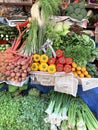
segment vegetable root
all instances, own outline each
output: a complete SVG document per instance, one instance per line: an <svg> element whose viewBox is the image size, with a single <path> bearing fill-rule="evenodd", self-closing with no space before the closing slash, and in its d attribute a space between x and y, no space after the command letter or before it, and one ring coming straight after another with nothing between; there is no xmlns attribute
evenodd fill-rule
<svg viewBox="0 0 98 130"><path fill-rule="evenodd" d="M16 37L12 45L12 46L5 51L4 52L0 52L0 80L7 80L5 81L9 80L13 81L17 83L17 82L21 82L21 81L25 80L29 73L29 69L28 69L30 65L31 59L31 57L27 57L19 53L18 47L20 46L20 41L21 43L22 36L25 32L27 29L24 30L24 31L20 33L19 37L16 40ZM21 49L23 48L21 47L20 47Z"/></svg>

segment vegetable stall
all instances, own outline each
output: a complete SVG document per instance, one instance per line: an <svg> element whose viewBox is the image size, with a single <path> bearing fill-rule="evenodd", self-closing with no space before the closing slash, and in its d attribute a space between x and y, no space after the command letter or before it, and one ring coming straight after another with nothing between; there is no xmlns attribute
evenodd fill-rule
<svg viewBox="0 0 98 130"><path fill-rule="evenodd" d="M81 26L84 26L84 21L88 22L89 17L88 13L85 8L85 4L83 1L75 2L68 2L64 8L61 0L40 0L35 2L32 6L31 11L31 17L22 23L16 22L14 27L7 25L1 25L0 38L0 86L1 106L0 111L1 119L0 129L2 130L7 128L11 130L18 130L22 129L27 130L50 130L98 130L98 109L96 104L98 100L98 91L97 87L98 83L97 79L98 77L98 62L97 64L98 56L98 48L95 42L91 37L91 35ZM82 10L82 14L79 14L81 11ZM62 14L64 16L59 16Z"/></svg>

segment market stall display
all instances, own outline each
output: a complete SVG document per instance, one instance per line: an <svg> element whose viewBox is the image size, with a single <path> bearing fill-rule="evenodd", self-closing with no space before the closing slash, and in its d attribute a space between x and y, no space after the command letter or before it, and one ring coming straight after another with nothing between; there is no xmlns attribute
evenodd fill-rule
<svg viewBox="0 0 98 130"><path fill-rule="evenodd" d="M36 98L31 96L33 94L37 95L41 94L38 90L37 94L36 93L34 87L40 89L41 86L43 90L48 89L54 91L48 96L51 96L43 99L50 101L50 103L45 112L49 115L44 119L46 123L50 123L51 127L44 128L36 125L35 129L39 128L47 130L49 129L53 130L76 129L76 130L80 129L97 130L98 128L98 122L96 118L95 118L98 112L94 110L92 113L88 107L89 105L84 95L79 91L79 85L81 84L84 91L90 90L97 87L98 83L97 79L98 77L98 67L94 61L98 59L98 47L95 42L90 36L90 34L85 31L82 27L85 28L83 18L86 18L86 25L88 20L87 13L84 7L84 2L78 2L70 3L64 10L68 16L66 16L69 20L69 16L70 6L73 5L77 7L74 13L78 14L79 9L83 10L82 12L84 16L80 18L76 18L75 15L70 17L75 18L70 25L68 20L67 23L64 15L59 17L61 7L59 6L62 5L61 0L50 0L52 1L47 0L43 1L44 0L40 0L35 2L32 6L31 11L31 17L21 24L22 23L16 23L14 29L18 32L12 40L10 48L4 48L5 44L1 47L0 58L0 80L1 86L0 91L5 90L11 93L19 96L21 95L29 95L30 93L30 99ZM22 114L19 113L19 118L21 123L21 118ZM0 39L4 41L11 41L8 39ZM30 120L33 121L32 117L27 115ZM7 86L3 86L3 82L9 85ZM32 125L29 126L28 122L27 127L31 129ZM10 38L8 37L5 30L5 37ZM80 23L84 26L78 25ZM87 105L83 102L86 101ZM45 91L42 90L43 94ZM95 94L90 94L93 96ZM16 121L18 125L19 122ZM2 125L5 123L3 121ZM3 34L0 36L3 37ZM19 112L19 109L16 110ZM20 104L17 105L20 106Z"/></svg>

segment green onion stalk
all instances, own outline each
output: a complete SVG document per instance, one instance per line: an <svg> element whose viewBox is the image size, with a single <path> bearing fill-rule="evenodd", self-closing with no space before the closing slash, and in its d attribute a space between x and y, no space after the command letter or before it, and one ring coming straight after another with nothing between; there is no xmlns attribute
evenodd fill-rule
<svg viewBox="0 0 98 130"><path fill-rule="evenodd" d="M98 130L98 122L96 118L95 117L86 104L84 104L84 109L82 111L83 117L87 126L88 130Z"/></svg>
<svg viewBox="0 0 98 130"><path fill-rule="evenodd" d="M80 110L78 108L77 113L77 118L76 116L77 125L76 123L77 130L87 130L87 128L84 120L82 114Z"/></svg>
<svg viewBox="0 0 98 130"><path fill-rule="evenodd" d="M62 124L60 123L64 120L67 120L68 119L67 114L69 104L71 100L71 96L67 95L62 93L63 94L56 92L55 91L55 95L52 99L48 107L45 112L49 115L47 116L49 117L45 118L45 122L48 122L52 124L50 125L56 125L58 127Z"/></svg>
<svg viewBox="0 0 98 130"><path fill-rule="evenodd" d="M50 104L46 111L44 112L48 113L48 119L47 119L51 124L58 125L56 124L60 125L61 119L61 111L60 113L62 103L63 95L64 94L55 93L55 95L53 99L52 98L52 102L50 102ZM54 103L55 103L55 104L54 105Z"/></svg>
<svg viewBox="0 0 98 130"><path fill-rule="evenodd" d="M56 99L55 101L56 95L56 93L54 93L51 97L51 98L48 108L44 111L48 114L51 115L53 112L55 103Z"/></svg>
<svg viewBox="0 0 98 130"><path fill-rule="evenodd" d="M51 128L49 129L54 130L58 130L57 126L53 124L51 124Z"/></svg>
<svg viewBox="0 0 98 130"><path fill-rule="evenodd" d="M62 108L61 110L62 106L62 102L64 97L64 94L57 93L56 101L54 111L52 114L53 114L53 119L55 117L54 123L58 126L60 126L62 119L62 110L61 112ZM52 124L52 119L51 122Z"/></svg>
<svg viewBox="0 0 98 130"><path fill-rule="evenodd" d="M68 120L63 120L61 124L61 130L68 130Z"/></svg>
<svg viewBox="0 0 98 130"><path fill-rule="evenodd" d="M72 96L68 95L66 95L64 94L63 102L62 105L63 103L61 110L62 114L61 112L62 116L62 120L68 120L68 118L67 114L70 102L71 102Z"/></svg>
<svg viewBox="0 0 98 130"><path fill-rule="evenodd" d="M68 113L68 127L70 128L74 128L76 123L75 119L76 117L76 109L77 111L76 100L75 102L74 97L69 106Z"/></svg>
<svg viewBox="0 0 98 130"><path fill-rule="evenodd" d="M35 53L37 49L37 37L38 27L38 23L36 19L32 20L31 18L30 25L29 32L28 36L26 40L27 40L25 46L24 44L22 51L20 52L27 56L31 56L33 52L34 53Z"/></svg>

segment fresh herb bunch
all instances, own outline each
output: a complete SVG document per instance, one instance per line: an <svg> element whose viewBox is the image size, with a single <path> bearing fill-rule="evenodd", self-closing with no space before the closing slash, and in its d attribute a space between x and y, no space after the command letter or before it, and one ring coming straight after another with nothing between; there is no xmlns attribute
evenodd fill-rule
<svg viewBox="0 0 98 130"><path fill-rule="evenodd" d="M75 45L77 46L69 47L65 48L64 50L64 54L68 57L72 57L73 59L78 65L83 66L84 66L92 59L91 54L91 50L89 48L80 46L81 45Z"/></svg>
<svg viewBox="0 0 98 130"><path fill-rule="evenodd" d="M96 56L97 58L96 51L97 53L97 49L95 49L95 43L89 36L84 34L80 35L79 35L74 32L70 32L65 35L59 34L61 33L55 32L55 31L53 26L48 25L46 29L46 37L50 39L53 43L53 47L55 50L60 49L64 51L65 56L72 57L75 62L79 65L82 66L84 66L88 63L86 62L92 61L92 59Z"/></svg>
<svg viewBox="0 0 98 130"><path fill-rule="evenodd" d="M49 130L49 125L44 123L45 114L44 112L47 106L47 102L48 103L45 99L44 96L38 97L29 95L27 96L22 97L21 95L19 96L14 96L14 94L6 92L1 92L0 95L0 130ZM48 101L48 98L47 99Z"/></svg>
<svg viewBox="0 0 98 130"><path fill-rule="evenodd" d="M53 41L53 44L54 42L53 47L56 51L58 48L63 50L66 57L67 56L72 57L73 59L78 65L83 66L87 64L87 62L92 61L92 60L94 57L93 50L95 50L95 43L89 36L82 34L83 35L79 35L73 32L74 33L69 33L66 35L65 36L60 34L57 34L58 36L57 40L58 38L61 39L55 42L55 41L51 36L51 40ZM52 36L52 33L51 34ZM56 34L55 35L56 37Z"/></svg>
<svg viewBox="0 0 98 130"><path fill-rule="evenodd" d="M61 0L39 0L39 2L42 12L43 16L45 20L49 19L49 17L57 14L59 10L58 6L61 4Z"/></svg>

